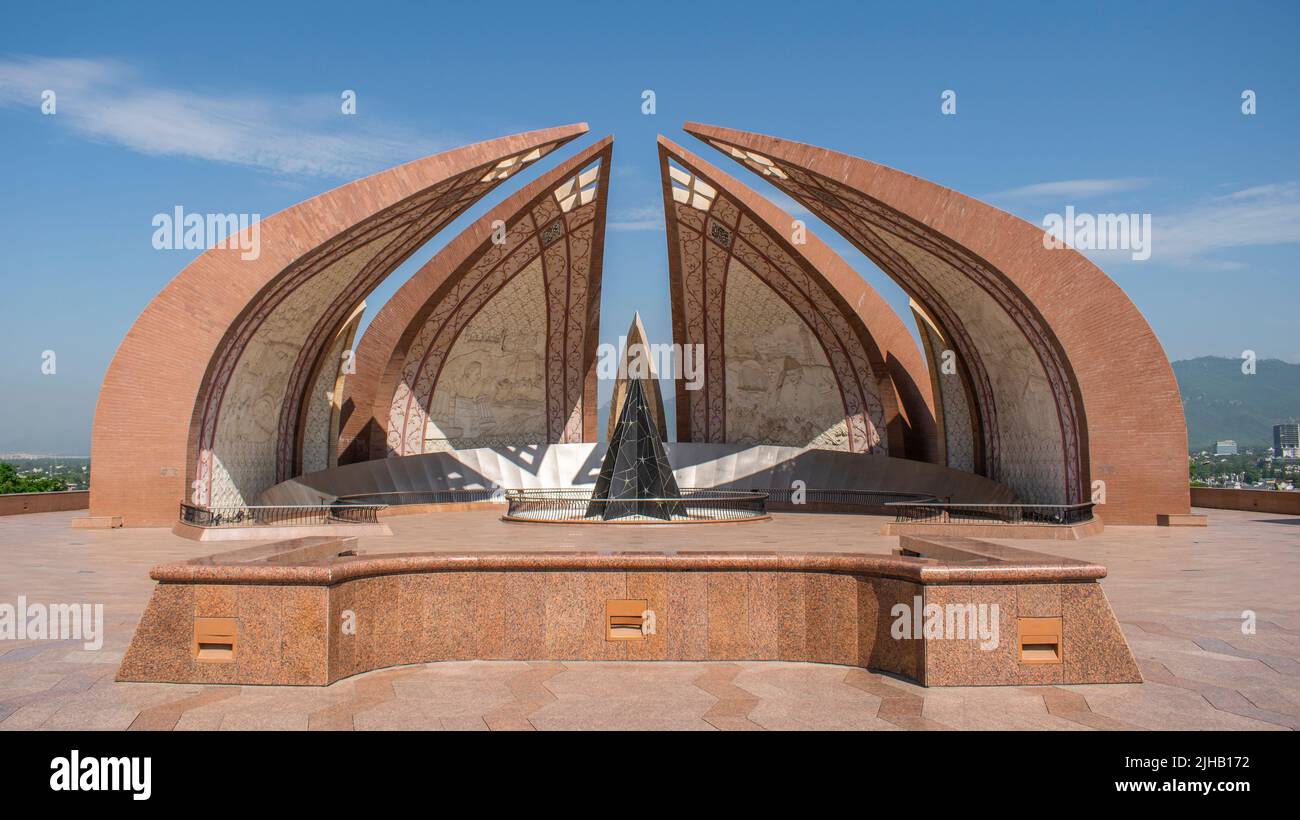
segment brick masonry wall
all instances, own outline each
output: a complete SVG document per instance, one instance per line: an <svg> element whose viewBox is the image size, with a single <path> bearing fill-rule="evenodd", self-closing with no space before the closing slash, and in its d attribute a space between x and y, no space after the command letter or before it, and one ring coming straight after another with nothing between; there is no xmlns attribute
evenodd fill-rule
<svg viewBox="0 0 1300 820"><path fill-rule="evenodd" d="M195 410L203 400L204 377L223 340L241 314L280 273L308 253L379 212L454 175L551 142L565 143L588 130L584 124L531 132L480 143L402 165L326 193L260 221L261 255L255 260L241 260L239 248L207 250L172 280L147 306L116 352L100 393L92 433L91 511L94 516L122 516L125 526L168 526L178 519L178 504L190 496L186 478L197 457L191 446Z"/></svg>
<svg viewBox="0 0 1300 820"><path fill-rule="evenodd" d="M1190 508L1186 462L1187 443L1185 422L1177 385L1165 352L1146 321L1122 289L1082 254L1069 249L1045 249L1041 228L960 193L871 161L788 140L688 122L684 130L704 140L716 139L751 150L789 166L811 170L863 194L968 251L1001 274L1041 316L1067 360L1083 404L1089 481L1105 481L1106 503L1098 509L1105 523L1155 525L1158 514L1186 514Z"/></svg>
<svg viewBox="0 0 1300 820"><path fill-rule="evenodd" d="M1289 492L1191 487L1191 503L1193 507L1255 511L1295 515L1300 515L1300 492L1294 491Z"/></svg>
<svg viewBox="0 0 1300 820"><path fill-rule="evenodd" d="M29 493L0 494L0 516L85 509L89 508L89 490L76 491Z"/></svg>
<svg viewBox="0 0 1300 820"><path fill-rule="evenodd" d="M423 266L382 306L356 346L355 372L345 380L338 447L340 465L385 457L390 405L399 382L406 353L440 297L479 255L498 221L507 222L599 157L607 167L610 161L612 138L607 137L520 189L459 234ZM584 411L594 432L596 401L584 401ZM593 274L599 277L601 260L593 254ZM592 327L592 336L598 336L598 328Z"/></svg>

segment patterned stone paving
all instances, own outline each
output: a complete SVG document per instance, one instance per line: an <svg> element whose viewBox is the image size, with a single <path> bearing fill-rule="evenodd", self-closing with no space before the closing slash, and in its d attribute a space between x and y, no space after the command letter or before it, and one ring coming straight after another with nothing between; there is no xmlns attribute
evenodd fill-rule
<svg viewBox="0 0 1300 820"><path fill-rule="evenodd" d="M895 730L996 729L1122 730L1129 729L1294 729L1300 726L1300 544L1300 520L1271 514L1202 510L1211 516L1209 529L1109 528L1104 535L1078 542L1018 542L1042 551L1099 561L1112 570L1103 584L1147 680L1141 685L929 689L860 669L802 663L454 662L379 670L325 687L241 687L116 683L113 677L151 588L146 569L160 561L193 557L213 550L161 530L91 531L70 529L71 512L0 517L0 601L99 602L105 604L107 635L100 651L87 651L76 641L0 641L0 729L210 730L215 729L415 729L448 730L677 729L725 730L834 729ZM822 548L844 548L848 538L825 545L819 537L837 527L858 535L863 551L884 552L893 541L874 535L880 519L785 516L763 531L727 526L731 548L766 548L781 533L812 528ZM398 549L444 528L438 515L395 518L393 539L365 539L368 550ZM1256 612L1256 634L1242 634L1242 611ZM496 525L490 514L474 513L484 530ZM563 536L551 547L588 548Z"/></svg>

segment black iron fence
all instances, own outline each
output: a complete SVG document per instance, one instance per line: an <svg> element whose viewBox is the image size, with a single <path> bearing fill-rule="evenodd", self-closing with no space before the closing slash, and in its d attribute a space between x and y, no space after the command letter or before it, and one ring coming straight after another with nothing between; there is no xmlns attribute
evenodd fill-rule
<svg viewBox="0 0 1300 820"><path fill-rule="evenodd" d="M894 512L896 523L947 523L1003 525L1071 525L1087 522L1093 518L1093 503L1062 505L1028 504L925 502L897 502L886 505Z"/></svg>
<svg viewBox="0 0 1300 820"><path fill-rule="evenodd" d="M378 513L387 506L383 504L358 504L347 502L335 502L318 505L237 506L221 507L203 507L182 503L180 507L180 520L184 523L207 528L261 526L305 526L331 524L372 524L378 522Z"/></svg>
<svg viewBox="0 0 1300 820"><path fill-rule="evenodd" d="M503 490L489 489L466 489L431 491L403 491L379 492L341 496L337 500L343 503L394 506L480 502L489 501L504 501Z"/></svg>
<svg viewBox="0 0 1300 820"><path fill-rule="evenodd" d="M808 488L804 489L782 488L765 490L771 502L798 506L802 504L814 505L823 504L844 508L862 508L864 512L874 511L883 514L892 514L894 510L886 505L902 502L945 502L947 499L931 494L887 491L847 489L822 489Z"/></svg>
<svg viewBox="0 0 1300 820"><path fill-rule="evenodd" d="M682 488L680 497L665 498L611 499L592 499L592 489L564 488L560 489L508 490L504 494L508 505L505 519L522 521L592 523L599 522L634 523L717 522L755 520L767 517L766 506L767 492Z"/></svg>

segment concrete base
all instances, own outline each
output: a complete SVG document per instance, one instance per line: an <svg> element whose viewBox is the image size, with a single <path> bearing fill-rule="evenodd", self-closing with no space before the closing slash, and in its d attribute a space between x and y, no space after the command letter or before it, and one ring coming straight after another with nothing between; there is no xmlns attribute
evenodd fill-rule
<svg viewBox="0 0 1300 820"><path fill-rule="evenodd" d="M313 525L293 526L259 526L206 528L178 522L172 528L173 534L193 540L207 542L244 541L276 541L325 536L392 536L392 530L384 523L366 524Z"/></svg>
<svg viewBox="0 0 1300 820"><path fill-rule="evenodd" d="M976 538L1061 540L1074 541L1104 532L1104 525L1100 518L1094 518L1087 522L1075 525L986 525L963 523L902 523L892 522L885 524L881 531L883 535L904 536L958 536Z"/></svg>
<svg viewBox="0 0 1300 820"><path fill-rule="evenodd" d="M150 576L159 581L118 672L118 680L212 684L324 685L369 670L449 659L686 661L785 660L861 666L931 686L1032 685L1139 682L1142 676L1098 582L1106 570L1098 565L965 539L907 539L896 556L831 553L721 552L519 552L355 554L356 539L315 538L300 542L264 545L153 568ZM614 635L611 616L630 613L657 625L652 631ZM1056 648L1051 662L1025 653L1046 645ZM216 647L218 654L204 656L202 646Z"/></svg>
<svg viewBox="0 0 1300 820"><path fill-rule="evenodd" d="M1182 527L1204 527L1208 526L1208 516L1201 514L1157 514L1157 526Z"/></svg>
<svg viewBox="0 0 1300 820"><path fill-rule="evenodd" d="M71 527L81 529L97 529L120 528L123 526L123 520L121 516L86 516L72 519Z"/></svg>

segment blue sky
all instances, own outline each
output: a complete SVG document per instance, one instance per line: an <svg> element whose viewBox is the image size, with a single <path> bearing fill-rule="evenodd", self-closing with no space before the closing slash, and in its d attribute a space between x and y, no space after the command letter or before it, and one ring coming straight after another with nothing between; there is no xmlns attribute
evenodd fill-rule
<svg viewBox="0 0 1300 820"><path fill-rule="evenodd" d="M85 455L99 383L119 341L151 297L197 253L152 248L153 215L170 211L272 213L359 176L436 151L513 132L578 121L616 137L601 338L613 342L638 308L654 341L670 340L666 255L654 140L661 132L712 159L711 150L679 131L685 120L699 120L806 141L891 165L983 199L1036 223L1071 204L1080 211L1152 213L1156 239L1152 259L1137 263L1118 253L1094 257L1145 312L1171 359L1255 350L1260 357L1300 361L1296 299L1300 268L1300 3L1089 3L1075 15L1037 3L845 4L516 4L256 3L125 5L7 4L0 36L0 279L4 287L4 343L0 348L0 450ZM472 219L514 189L507 185L419 252L369 299L371 316L396 287ZM903 293L839 236L810 219L810 225L898 307L907 305ZM339 115L339 94L348 88L359 95L356 117ZM40 114L40 91L59 92L57 114ZM957 91L957 116L940 114L940 94ZM1242 90L1256 91L1258 114L1241 114ZM41 374L41 353L57 352L57 374ZM644 89L657 93L656 115L640 113ZM765 182L722 164L767 194Z"/></svg>

